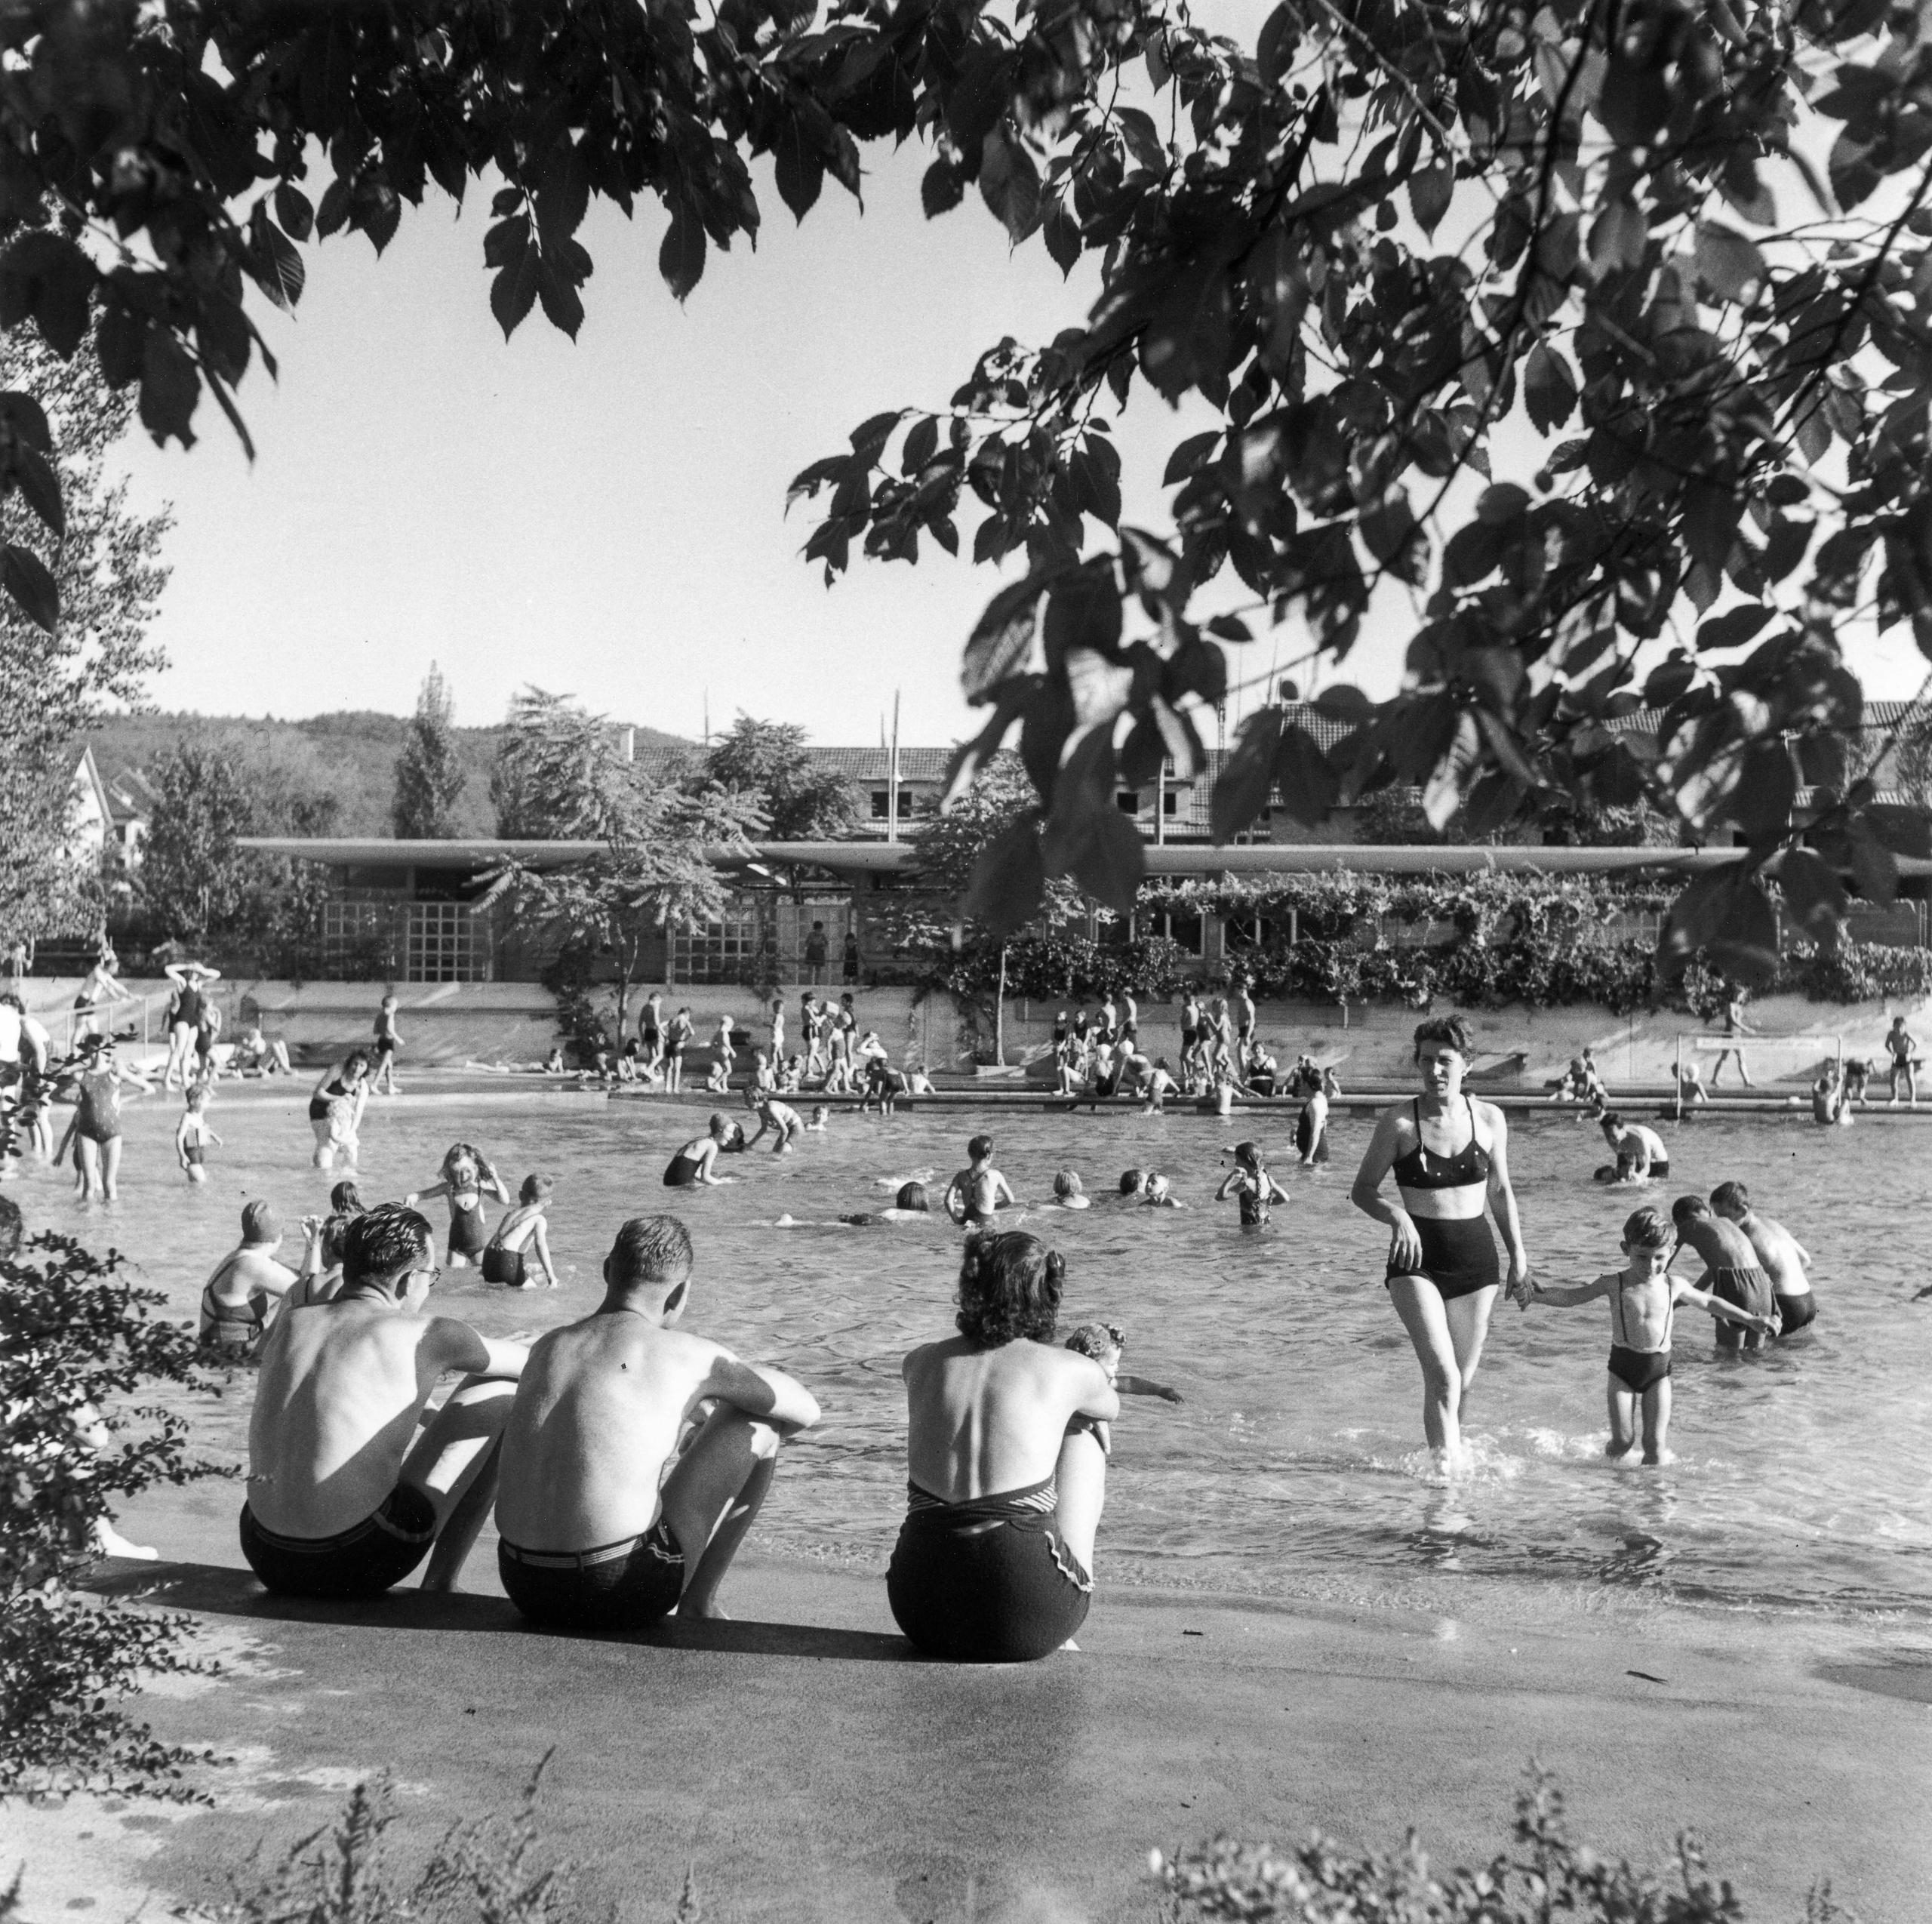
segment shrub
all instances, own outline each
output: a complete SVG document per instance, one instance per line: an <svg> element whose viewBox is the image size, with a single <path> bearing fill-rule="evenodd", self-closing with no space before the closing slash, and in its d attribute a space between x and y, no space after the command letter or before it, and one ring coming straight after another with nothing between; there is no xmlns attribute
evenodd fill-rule
<svg viewBox="0 0 1932 1924"><path fill-rule="evenodd" d="M164 1744L111 1704L149 1673L200 1671L180 1648L188 1620L76 1594L95 1555L96 1530L113 1503L163 1482L178 1484L211 1470L186 1460L182 1420L160 1409L115 1406L146 1384L209 1387L192 1334L153 1315L165 1299L120 1280L116 1254L97 1258L70 1239L48 1232L31 1238L20 1255L0 1260L0 1405L8 1411L4 1473L0 1478L0 1795L109 1787L178 1796L188 1752Z"/></svg>
<svg viewBox="0 0 1932 1924"><path fill-rule="evenodd" d="M1441 1879L1432 1876L1414 1832L1393 1858L1350 1858L1319 1835L1290 1851L1220 1838L1169 1860L1155 1852L1152 1865L1171 1898L1168 1914L1179 1924L1226 1919L1241 1924L1364 1924L1371 1919L1398 1924L1744 1924L1745 1912L1728 1883L1712 1882L1694 1838L1682 1833L1677 1844L1679 1889L1669 1888L1620 1860L1613 1862L1574 1841L1567 1832L1561 1790L1533 1764L1527 1785L1518 1795L1511 1842L1480 1870L1455 1870ZM1807 1902L1805 1924L1856 1924L1821 1884Z"/></svg>

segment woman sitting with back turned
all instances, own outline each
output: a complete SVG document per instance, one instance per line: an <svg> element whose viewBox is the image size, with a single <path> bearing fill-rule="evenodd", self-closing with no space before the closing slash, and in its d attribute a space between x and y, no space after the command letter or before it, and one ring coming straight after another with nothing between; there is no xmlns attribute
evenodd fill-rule
<svg viewBox="0 0 1932 1924"><path fill-rule="evenodd" d="M924 1653L955 1662L1032 1661L1064 1645L1084 1622L1091 1597L1093 1545L1103 1506L1106 1458L1092 1427L1117 1419L1120 1401L1105 1369L1091 1359L1052 1345L1065 1273L1064 1259L1030 1233L1013 1231L974 1236L967 1243L958 1289L959 1335L914 1350L903 1365L909 1403L909 1510L888 1573L888 1601L902 1631Z"/></svg>

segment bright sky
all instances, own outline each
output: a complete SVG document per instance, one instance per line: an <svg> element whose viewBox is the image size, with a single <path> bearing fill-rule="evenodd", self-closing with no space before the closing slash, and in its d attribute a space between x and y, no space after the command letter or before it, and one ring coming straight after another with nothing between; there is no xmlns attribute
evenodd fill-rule
<svg viewBox="0 0 1932 1924"><path fill-rule="evenodd" d="M866 214L832 184L801 229L761 174L765 228L757 253L711 254L703 281L681 310L657 276L661 211L641 207L635 225L597 202L580 236L596 263L576 345L534 312L506 346L490 312L481 251L488 195L475 189L460 220L440 196L411 212L381 262L359 235L304 248L309 285L294 321L254 303L281 366L279 386L252 370L239 397L259 454L251 468L224 419L205 396L192 453L131 440L127 460L140 505L171 502L177 522L165 550L174 571L156 631L172 664L152 690L162 707L291 717L354 706L408 713L432 659L451 681L461 723L492 722L524 682L579 695L597 710L692 737L738 711L802 723L819 742L874 742L899 689L907 743L948 743L975 725L958 691L960 645L998 578L928 546L918 568L859 562L830 591L799 553L814 522L804 506L784 517L789 479L877 411L944 402L980 351L1006 334L1034 343L1080 319L1097 283L1091 271L1065 285L1037 242L1011 255L1001 229L976 202L931 224L918 208L925 150L870 149ZM1163 529L1164 453L1189 425L1140 391L1121 428L1128 519ZM1853 655L1873 696L1912 694L1927 666L1903 628ZM1377 697L1395 691L1407 625L1394 623L1358 645L1347 672ZM1278 645L1265 639L1235 654L1238 676L1267 670Z"/></svg>

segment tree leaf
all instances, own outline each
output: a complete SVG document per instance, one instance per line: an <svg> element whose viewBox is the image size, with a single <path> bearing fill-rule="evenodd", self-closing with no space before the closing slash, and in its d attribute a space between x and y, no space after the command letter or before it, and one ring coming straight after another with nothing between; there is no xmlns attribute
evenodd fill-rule
<svg viewBox="0 0 1932 1924"><path fill-rule="evenodd" d="M589 182L583 149L567 139L554 149L546 161L533 201L539 231L546 249L575 235L587 211Z"/></svg>
<svg viewBox="0 0 1932 1924"><path fill-rule="evenodd" d="M47 416L39 402L29 394L17 391L0 392L0 424L19 442L48 455L53 453L53 441Z"/></svg>
<svg viewBox="0 0 1932 1924"><path fill-rule="evenodd" d="M1701 623L1697 632L1695 646L1700 650L1731 648L1743 645L1772 618L1774 610L1753 602L1734 608Z"/></svg>
<svg viewBox="0 0 1932 1924"><path fill-rule="evenodd" d="M1091 651L1109 662L1118 659L1123 623L1121 597L1111 565L1085 566L1060 576L1051 586L1041 630L1049 673L1058 670L1076 648Z"/></svg>
<svg viewBox="0 0 1932 1924"><path fill-rule="evenodd" d="M800 223L821 195L824 172L823 159L811 140L801 115L792 115L786 119L776 144L774 153L774 177L781 198Z"/></svg>
<svg viewBox="0 0 1932 1924"><path fill-rule="evenodd" d="M1447 162L1438 162L1411 175L1407 186L1411 213L1425 234L1432 236L1449 207L1454 192L1454 168Z"/></svg>
<svg viewBox="0 0 1932 1924"><path fill-rule="evenodd" d="M1723 901L1723 911L1708 945L1711 959L1729 980L1748 988L1767 986L1776 975L1780 962L1779 931L1776 909L1762 889L1752 881L1742 881L1732 888Z"/></svg>
<svg viewBox="0 0 1932 1924"><path fill-rule="evenodd" d="M943 156L932 162L922 178L921 195L922 208L926 217L930 220L958 205L964 198L966 180L950 161Z"/></svg>
<svg viewBox="0 0 1932 1924"><path fill-rule="evenodd" d="M1697 226L1695 241L1695 257L1700 277L1711 290L1724 299L1742 303L1749 287L1766 284L1766 264L1758 248L1746 237L1721 223L1704 221Z"/></svg>
<svg viewBox="0 0 1932 1924"><path fill-rule="evenodd" d="M162 326L149 329L144 343L139 411L140 418L158 445L165 445L170 436L179 439L184 448L192 446L195 437L188 424L199 399L200 379L187 353L172 334Z"/></svg>
<svg viewBox="0 0 1932 1924"><path fill-rule="evenodd" d="M1216 843L1224 843L1265 814L1274 783L1275 763L1284 718L1281 708L1271 705L1252 711L1241 722L1235 745L1214 787L1210 801L1211 833Z"/></svg>
<svg viewBox="0 0 1932 1924"><path fill-rule="evenodd" d="M307 196L292 183L285 181L278 186L274 193L275 211L281 226L295 241L306 241L314 226L314 212Z"/></svg>
<svg viewBox="0 0 1932 1924"><path fill-rule="evenodd" d="M1064 193L1052 195L1044 202L1042 219L1043 239L1049 255L1062 271L1063 277L1069 276L1082 254L1083 242L1080 225L1068 203L1068 198Z"/></svg>
<svg viewBox="0 0 1932 1924"><path fill-rule="evenodd" d="M1305 728L1296 722L1282 731L1276 743L1274 764L1274 781L1285 812L1303 828L1314 829L1326 821L1337 798L1340 784L1319 744Z"/></svg>
<svg viewBox="0 0 1932 1924"><path fill-rule="evenodd" d="M1032 648L1038 633L1041 613L1054 571L1044 576L1033 574L999 591L988 604L966 643L962 666L962 686L968 702L982 702L1018 667Z"/></svg>
<svg viewBox="0 0 1932 1924"><path fill-rule="evenodd" d="M1873 802L1867 805L1862 814L1877 839L1895 854L1921 860L1932 859L1932 820L1924 808L1910 805Z"/></svg>
<svg viewBox="0 0 1932 1924"><path fill-rule="evenodd" d="M1528 356L1524 373L1524 398L1531 420L1540 430L1549 433L1567 422L1575 408L1578 392L1575 379L1564 356L1540 340Z"/></svg>
<svg viewBox="0 0 1932 1924"><path fill-rule="evenodd" d="M575 340L585 316L578 288L561 265L558 251L546 248L539 258L538 292L546 316L555 327Z"/></svg>
<svg viewBox="0 0 1932 1924"><path fill-rule="evenodd" d="M984 849L975 863L961 907L964 914L986 925L995 940L1001 940L1022 928L1038 913L1044 900L1046 876L1041 848L1040 817L1037 811L1029 811Z"/></svg>
<svg viewBox="0 0 1932 1924"><path fill-rule="evenodd" d="M1835 936L1845 913L1847 897L1837 876L1817 854L1805 849L1786 850L1777 864L1777 876L1795 919L1814 940L1825 941Z"/></svg>
<svg viewBox="0 0 1932 1924"><path fill-rule="evenodd" d="M536 299L540 263L536 250L526 239L507 253L504 263L493 281L490 297L491 309L503 332L506 342L529 312Z"/></svg>
<svg viewBox="0 0 1932 1924"><path fill-rule="evenodd" d="M1787 833L1797 793L1797 774L1791 752L1780 739L1753 743L1743 754L1738 782L1731 799L1733 814L1754 848L1777 843Z"/></svg>
<svg viewBox="0 0 1932 1924"><path fill-rule="evenodd" d="M681 203L675 211L660 245L659 261L660 274L673 294L681 303L685 300L701 280L705 263L707 239L700 221Z"/></svg>
<svg viewBox="0 0 1932 1924"><path fill-rule="evenodd" d="M13 479L32 510L57 539L64 536L66 526L60 481L54 466L45 455L30 446L17 444L13 451Z"/></svg>
<svg viewBox="0 0 1932 1924"><path fill-rule="evenodd" d="M1012 245L1017 245L1039 226L1041 218L1040 178L1031 155L1017 138L1009 136L1004 127L996 126L984 137L978 182L988 209L1004 225Z"/></svg>
<svg viewBox="0 0 1932 1924"><path fill-rule="evenodd" d="M59 616L59 594L54 577L47 568L30 550L17 544L8 544L0 552L0 585L33 623L51 633L57 630Z"/></svg>
<svg viewBox="0 0 1932 1924"><path fill-rule="evenodd" d="M1361 690L1349 684L1336 684L1317 693L1312 703L1318 712L1331 719L1352 726L1358 726L1373 718L1376 706Z"/></svg>

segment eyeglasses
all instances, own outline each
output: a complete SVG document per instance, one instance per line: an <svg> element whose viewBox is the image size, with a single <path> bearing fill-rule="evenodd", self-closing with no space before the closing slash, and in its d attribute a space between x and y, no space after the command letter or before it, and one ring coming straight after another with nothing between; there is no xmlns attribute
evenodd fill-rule
<svg viewBox="0 0 1932 1924"><path fill-rule="evenodd" d="M440 1279L444 1270L438 1266L429 1265L419 1267L411 1273L426 1276L432 1288Z"/></svg>

